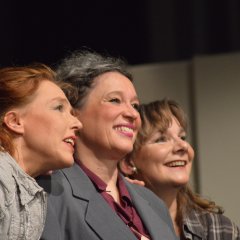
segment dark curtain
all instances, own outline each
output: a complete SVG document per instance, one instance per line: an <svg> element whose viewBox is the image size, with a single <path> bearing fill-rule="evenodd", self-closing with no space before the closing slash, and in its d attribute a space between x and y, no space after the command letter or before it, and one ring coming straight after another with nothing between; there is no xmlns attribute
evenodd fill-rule
<svg viewBox="0 0 240 240"><path fill-rule="evenodd" d="M170 0L166 1L158 0L84 1L53 1L33 1L3 0L0 4L1 13L0 18L1 33L0 38L0 66L19 64L25 64L39 61L53 65L70 51L84 47L126 58L130 64L137 64L188 59L200 54L210 54L240 51L240 0L215 1L209 0Z"/></svg>

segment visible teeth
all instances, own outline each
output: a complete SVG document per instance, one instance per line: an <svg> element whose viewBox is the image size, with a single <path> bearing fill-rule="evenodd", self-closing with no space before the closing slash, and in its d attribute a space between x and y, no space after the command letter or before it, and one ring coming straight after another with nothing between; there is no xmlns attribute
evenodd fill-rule
<svg viewBox="0 0 240 240"><path fill-rule="evenodd" d="M186 162L184 161L173 161L175 162L171 162L166 165L170 167L174 167L185 166L186 164Z"/></svg>
<svg viewBox="0 0 240 240"><path fill-rule="evenodd" d="M72 145L74 145L74 142L72 138L68 138L64 140L66 142Z"/></svg>
<svg viewBox="0 0 240 240"><path fill-rule="evenodd" d="M131 132L132 134L133 130L133 129L123 126L121 127L116 127L115 129L119 131L127 132Z"/></svg>

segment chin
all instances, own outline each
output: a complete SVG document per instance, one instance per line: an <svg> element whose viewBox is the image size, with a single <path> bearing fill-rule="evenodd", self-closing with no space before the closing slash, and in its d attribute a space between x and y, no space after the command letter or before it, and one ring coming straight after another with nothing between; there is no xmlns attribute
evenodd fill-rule
<svg viewBox="0 0 240 240"><path fill-rule="evenodd" d="M65 167L71 167L74 163L74 159L72 158L70 159L69 160L65 162Z"/></svg>
<svg viewBox="0 0 240 240"><path fill-rule="evenodd" d="M73 157L71 155L71 157L63 159L62 160L62 161L58 163L60 164L56 164L56 168L58 168L58 169L71 167L73 165L74 161Z"/></svg>
<svg viewBox="0 0 240 240"><path fill-rule="evenodd" d="M133 149L133 144L124 144L126 145L122 144L123 145L119 145L115 147L119 150L118 151L124 152L126 154L130 153Z"/></svg>
<svg viewBox="0 0 240 240"><path fill-rule="evenodd" d="M183 181L177 181L173 182L172 186L173 184L173 187L178 188L180 188L184 186L188 183L188 179L187 181L185 180L181 180Z"/></svg>
<svg viewBox="0 0 240 240"><path fill-rule="evenodd" d="M127 154L128 154L133 150L131 150L124 148L120 148L116 149L116 147L114 151L113 149L113 153L112 151L114 157L116 160L120 160L124 158Z"/></svg>

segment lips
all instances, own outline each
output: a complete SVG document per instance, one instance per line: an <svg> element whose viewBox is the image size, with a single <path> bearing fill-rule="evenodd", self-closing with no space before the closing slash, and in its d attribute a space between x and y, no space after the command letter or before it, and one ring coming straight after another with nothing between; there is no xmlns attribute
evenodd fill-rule
<svg viewBox="0 0 240 240"><path fill-rule="evenodd" d="M183 167L187 165L187 161L181 160L175 160L177 161L172 161L168 163L165 164L166 166L171 167Z"/></svg>
<svg viewBox="0 0 240 240"><path fill-rule="evenodd" d="M134 133L134 127L131 125L119 125L113 128L115 129L115 130L124 135L132 138Z"/></svg>
<svg viewBox="0 0 240 240"><path fill-rule="evenodd" d="M121 127L116 127L115 129L118 131L129 133L133 133L133 129L128 127L123 126Z"/></svg>
<svg viewBox="0 0 240 240"><path fill-rule="evenodd" d="M76 137L74 136L66 138L63 140L63 141L67 143L68 144L69 144L73 147L74 147L76 139Z"/></svg>

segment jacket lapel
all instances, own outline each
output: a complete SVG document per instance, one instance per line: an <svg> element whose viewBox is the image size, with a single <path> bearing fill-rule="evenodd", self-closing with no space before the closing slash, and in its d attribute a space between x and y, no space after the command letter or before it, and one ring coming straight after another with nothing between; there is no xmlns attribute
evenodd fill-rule
<svg viewBox="0 0 240 240"><path fill-rule="evenodd" d="M136 192L129 183L126 182L126 184L130 194L135 207L136 207L137 211L145 225L149 233L153 240L161 240L159 239L166 240L176 240L176 238L169 226L161 219L160 220L159 214L156 214L151 207L149 202L147 201L137 193Z"/></svg>
<svg viewBox="0 0 240 240"><path fill-rule="evenodd" d="M118 216L113 211L102 197L96 190L90 179L89 179L78 165L74 164L74 166L70 168L62 170L65 176L66 176L72 188L74 197L79 199L80 205L82 200L87 201L85 220L95 232L99 235L101 239L108 240L120 240L125 239L132 240L136 240L135 236L134 236L130 230Z"/></svg>

